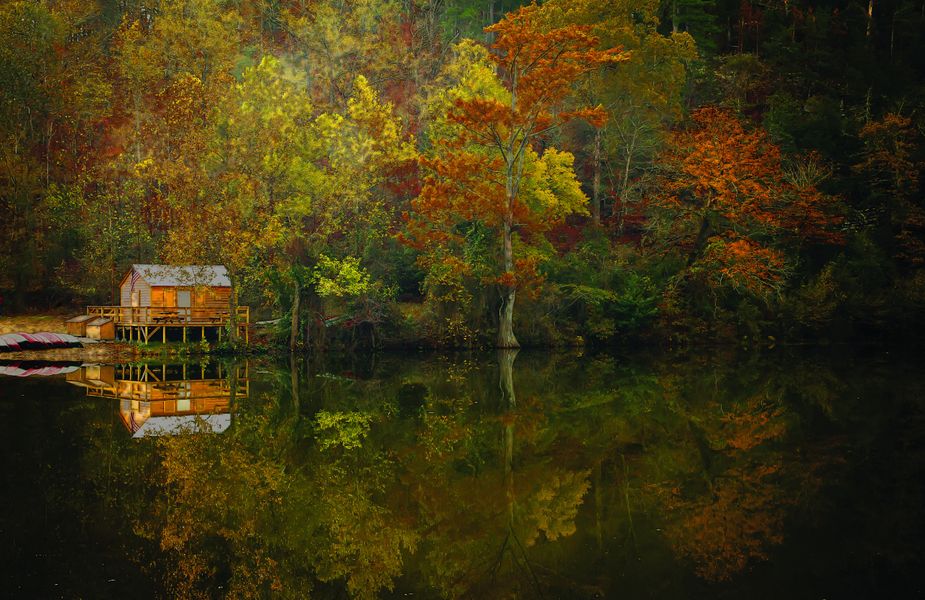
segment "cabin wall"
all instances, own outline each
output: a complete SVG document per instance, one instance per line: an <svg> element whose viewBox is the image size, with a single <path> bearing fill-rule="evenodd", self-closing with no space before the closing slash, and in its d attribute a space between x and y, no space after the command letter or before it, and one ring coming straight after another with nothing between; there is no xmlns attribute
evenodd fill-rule
<svg viewBox="0 0 925 600"><path fill-rule="evenodd" d="M173 307L177 306L177 291L190 291L191 304L193 308L199 308L212 309L216 311L227 310L230 293L230 288L214 287L210 288L179 286L158 286L151 289L151 306L166 306Z"/></svg>
<svg viewBox="0 0 925 600"><path fill-rule="evenodd" d="M231 293L231 288L224 287L209 288L202 293L193 293L193 302L194 306L206 308L213 308L217 310L227 310Z"/></svg>
<svg viewBox="0 0 925 600"><path fill-rule="evenodd" d="M151 307L173 307L177 306L177 289L183 289L173 286L157 286L152 288L151 301Z"/></svg>
<svg viewBox="0 0 925 600"><path fill-rule="evenodd" d="M137 279L134 289L141 292L140 305L144 307L151 306L151 286L142 279ZM132 306L130 290L131 290L131 277L127 277L123 282L120 288L120 305L127 307Z"/></svg>

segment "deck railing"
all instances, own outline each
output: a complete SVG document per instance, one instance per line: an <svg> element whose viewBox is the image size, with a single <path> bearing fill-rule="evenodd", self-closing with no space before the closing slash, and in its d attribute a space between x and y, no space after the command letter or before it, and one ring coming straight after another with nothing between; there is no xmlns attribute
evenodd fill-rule
<svg viewBox="0 0 925 600"><path fill-rule="evenodd" d="M226 310L204 307L190 307L168 306L146 307L108 306L88 306L86 314L111 319L116 325L179 326L199 327L204 326L223 326L229 321L230 313ZM249 306L239 306L237 309L238 325L249 325Z"/></svg>

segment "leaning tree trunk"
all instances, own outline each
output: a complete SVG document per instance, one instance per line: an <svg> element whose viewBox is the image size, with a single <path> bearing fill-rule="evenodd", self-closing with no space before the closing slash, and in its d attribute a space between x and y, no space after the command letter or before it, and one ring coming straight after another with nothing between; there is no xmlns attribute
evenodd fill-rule
<svg viewBox="0 0 925 600"><path fill-rule="evenodd" d="M291 316L291 325L289 346L291 352L295 352L297 348L299 329L300 306L301 288L298 280L296 279L293 284L293 292Z"/></svg>
<svg viewBox="0 0 925 600"><path fill-rule="evenodd" d="M693 247L688 257L687 266L690 267L701 257L709 239L712 233L712 227L710 219L708 215L704 215L701 221L701 225Z"/></svg>
<svg viewBox="0 0 925 600"><path fill-rule="evenodd" d="M497 342L497 348L519 348L519 344L513 332L513 316L516 288L512 280L514 272L512 238L510 216L506 216L503 231L504 272L506 280L502 287L502 302L499 314L499 326Z"/></svg>

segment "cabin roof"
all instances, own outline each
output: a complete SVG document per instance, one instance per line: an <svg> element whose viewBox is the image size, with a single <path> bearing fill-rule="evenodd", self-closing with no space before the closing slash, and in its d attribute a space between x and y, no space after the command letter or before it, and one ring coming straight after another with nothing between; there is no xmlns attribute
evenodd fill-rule
<svg viewBox="0 0 925 600"><path fill-rule="evenodd" d="M222 265L191 265L183 266L148 264L133 264L131 269L137 272L148 284L155 287L162 286L188 286L227 287L231 286L226 267Z"/></svg>
<svg viewBox="0 0 925 600"><path fill-rule="evenodd" d="M231 415L227 413L213 413L215 414L197 415L155 416L147 418L133 433L133 438L139 438L147 436L167 436L185 433L204 432L221 433L228 429L231 423Z"/></svg>

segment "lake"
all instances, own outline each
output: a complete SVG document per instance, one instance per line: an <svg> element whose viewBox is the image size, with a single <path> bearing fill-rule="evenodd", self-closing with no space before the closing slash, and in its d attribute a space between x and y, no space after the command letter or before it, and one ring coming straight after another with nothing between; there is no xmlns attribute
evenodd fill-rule
<svg viewBox="0 0 925 600"><path fill-rule="evenodd" d="M5 365L0 380L0 442L3 459L0 557L4 592L16 598L200 597L433 598L888 598L921 596L925 532L925 386L920 357L883 350L777 350L756 354L706 350L685 355L618 355L590 352L489 352L443 355L382 354L312 360L112 365Z"/></svg>

